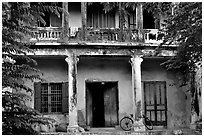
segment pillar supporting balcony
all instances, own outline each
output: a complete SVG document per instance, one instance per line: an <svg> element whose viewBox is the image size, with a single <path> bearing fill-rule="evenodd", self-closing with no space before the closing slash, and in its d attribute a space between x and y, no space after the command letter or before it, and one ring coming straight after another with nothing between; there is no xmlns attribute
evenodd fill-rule
<svg viewBox="0 0 204 137"><path fill-rule="evenodd" d="M133 108L134 124L134 130L137 131L145 131L145 127L143 123L143 119L141 117L143 113L144 104L143 103L143 96L141 84L141 64L143 60L140 55L133 55L130 61L132 66L132 81L133 97Z"/></svg>

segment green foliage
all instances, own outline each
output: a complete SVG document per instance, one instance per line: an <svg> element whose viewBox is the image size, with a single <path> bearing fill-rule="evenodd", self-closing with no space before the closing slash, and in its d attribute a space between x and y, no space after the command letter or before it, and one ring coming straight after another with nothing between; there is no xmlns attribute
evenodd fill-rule
<svg viewBox="0 0 204 137"><path fill-rule="evenodd" d="M142 2L143 8L149 12L153 12L154 18L159 20L162 15L165 19L165 23L161 25L164 26L163 32L164 32L163 42L157 47L156 54L160 52L164 48L166 48L161 45L176 45L178 46L176 55L165 62L161 64L169 70L177 72L182 75L181 83L180 87L190 84L190 89L186 90L191 92L192 98L192 103L197 101L193 99L196 95L195 88L194 76L197 68L201 67L202 57L202 2ZM128 9L130 8L135 9L140 2L136 3L126 2L101 2L104 6L104 10L107 12L114 9L114 8L118 9L120 17L121 17L120 22L120 26L124 26L125 18L128 14ZM193 103L191 107L196 108L196 103ZM121 32L123 33L123 27L120 27Z"/></svg>
<svg viewBox="0 0 204 137"><path fill-rule="evenodd" d="M54 13L60 16L59 11L63 11L54 4L46 3L37 3L15 2L3 2L2 5L2 60L3 58L2 67L2 129L2 134L37 134L31 127L32 122L48 122L48 120L44 118L36 111L30 107L26 106L25 101L31 99L27 95L22 93L22 91L33 93L31 88L25 85L24 81L42 80L39 74L39 70L34 68L35 65L37 65L36 61L26 54L34 51L28 47L32 44L26 38L31 36L33 27L39 22L45 23L42 17L45 11ZM7 90L8 87L13 89L13 92Z"/></svg>
<svg viewBox="0 0 204 137"><path fill-rule="evenodd" d="M197 68L201 65L202 57L202 3L195 2L190 2L188 3L177 3L174 7L174 13L173 15L169 15L166 22L166 26L164 31L166 35L165 35L163 44L174 44L178 45L177 54L175 57L173 57L169 60L163 64L168 68L166 69L178 71L184 76L183 83L184 84L188 82L194 74Z"/></svg>
<svg viewBox="0 0 204 137"><path fill-rule="evenodd" d="M173 57L168 60L161 65L165 66L168 70L171 70L179 73L182 74L181 84L180 86L190 85L190 88L186 91L190 91L192 98L192 110L193 110L198 113L199 111L196 94L195 79L195 74L198 68L200 68L202 64L201 65L202 59L202 3L200 2L183 2L179 3L172 3L171 5L167 5L167 8L164 9L163 14L164 12L167 19L164 25L165 25L165 29L163 30L165 33L164 40L162 44L158 47L158 51L159 51L163 48L163 44L169 45L173 44L178 46L176 56ZM173 12L172 10L173 7Z"/></svg>

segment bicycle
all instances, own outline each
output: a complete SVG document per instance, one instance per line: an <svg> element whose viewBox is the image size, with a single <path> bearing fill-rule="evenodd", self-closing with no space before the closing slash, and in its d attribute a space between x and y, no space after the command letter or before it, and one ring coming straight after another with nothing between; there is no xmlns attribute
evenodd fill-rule
<svg viewBox="0 0 204 137"><path fill-rule="evenodd" d="M124 116L120 121L120 126L123 130L128 131L130 131L133 127L134 120L133 119L133 114L130 114L130 116ZM149 120L145 115L141 115L143 116L139 118L143 118L143 123L148 130L152 130L153 129L153 125L151 121L152 120Z"/></svg>

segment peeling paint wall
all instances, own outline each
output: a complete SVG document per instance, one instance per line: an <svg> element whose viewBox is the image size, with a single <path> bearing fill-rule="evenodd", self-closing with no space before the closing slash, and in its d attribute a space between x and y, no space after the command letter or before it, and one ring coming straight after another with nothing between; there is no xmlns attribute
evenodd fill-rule
<svg viewBox="0 0 204 137"><path fill-rule="evenodd" d="M112 81L118 81L119 105L119 119L126 114L128 114L132 113L132 87L131 85L132 81L131 72L132 74L131 64L127 61L130 59L126 58L116 58L118 57L112 58L114 57L105 58L83 57L85 58L80 58L80 60L78 64L78 71L77 76L78 82L77 80L78 100L78 109L81 110L85 118L86 118L86 102L85 85L85 81L87 80Z"/></svg>
<svg viewBox="0 0 204 137"><path fill-rule="evenodd" d="M202 119L202 66L198 67L198 68L195 75L195 79L196 83L195 84L198 95L198 99L199 109L199 119Z"/></svg>
<svg viewBox="0 0 204 137"><path fill-rule="evenodd" d="M43 73L42 78L46 80L45 82L57 82L68 81L67 72L68 74L68 66L66 62L64 57L52 58L54 57L44 57L40 59L39 58L35 59L37 61L38 65L37 69L38 68ZM62 114L52 114L50 115L45 115L45 117L49 117L54 119L59 123L67 123L67 116ZM28 105L34 108L34 95L32 96L32 100L31 102L27 102L27 106ZM33 84L34 86L34 83L28 82L25 83L33 89L34 89Z"/></svg>
<svg viewBox="0 0 204 137"><path fill-rule="evenodd" d="M165 69L160 66L161 60L160 62L155 60L144 60L142 63L142 81L166 81L167 103L167 128L182 127L188 127L190 123L190 112L191 108L190 103L190 95L186 93L179 87L178 83L179 83L175 74L176 73L171 72L167 72Z"/></svg>
<svg viewBox="0 0 204 137"><path fill-rule="evenodd" d="M131 64L128 62L130 58L126 57L99 57L80 57L77 67L77 88L78 102L77 106L78 112L79 117L78 118L80 125L84 125L86 120L86 104L85 81L88 80L118 81L118 87L119 111L119 120L125 115L131 114L133 110L132 107L133 107L132 78L132 71ZM173 72L168 72L160 66L161 61L154 59L144 59L141 66L142 72L142 81L166 81L167 99L167 128L182 127L187 127L190 123L190 96L183 91L177 84L178 83L177 78ZM38 63L38 68L44 73L43 78L50 82L58 82L67 81L68 67L64 57L58 57L57 58L53 57L48 57L40 59L36 59ZM51 114L50 118L51 117L55 119L60 123L67 123L67 116L62 114ZM34 101L26 103L30 106L34 107ZM33 89L33 83L26 83ZM142 88L143 91L143 85Z"/></svg>

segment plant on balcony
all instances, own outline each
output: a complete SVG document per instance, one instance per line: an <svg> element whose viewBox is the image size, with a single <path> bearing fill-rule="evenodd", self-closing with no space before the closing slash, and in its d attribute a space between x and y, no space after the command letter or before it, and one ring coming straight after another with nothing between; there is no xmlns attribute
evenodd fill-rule
<svg viewBox="0 0 204 137"><path fill-rule="evenodd" d="M117 10L119 14L119 25L120 29L119 34L119 41L125 41L125 37L126 35L124 34L124 30L126 22L126 18L128 15L129 14L127 9L130 8L134 9L135 10L138 3L132 2L102 2L102 3L104 7L105 12L108 12L114 9L118 9Z"/></svg>
<svg viewBox="0 0 204 137"><path fill-rule="evenodd" d="M25 83L25 81L42 80L39 74L39 70L35 69L33 66L37 65L36 61L27 55L28 52L34 52L29 47L31 43L27 40L28 36L32 35L31 31L33 26L35 26L38 21L45 23L42 18L44 11L48 11L58 13L59 9L53 5L54 6L49 6L44 3L36 3L10 2L3 2L2 5L2 134L37 134L30 125L34 122L46 123L50 120L41 117L39 112L31 108L26 105L26 101L31 99L29 93L33 93L32 89L28 87Z"/></svg>

